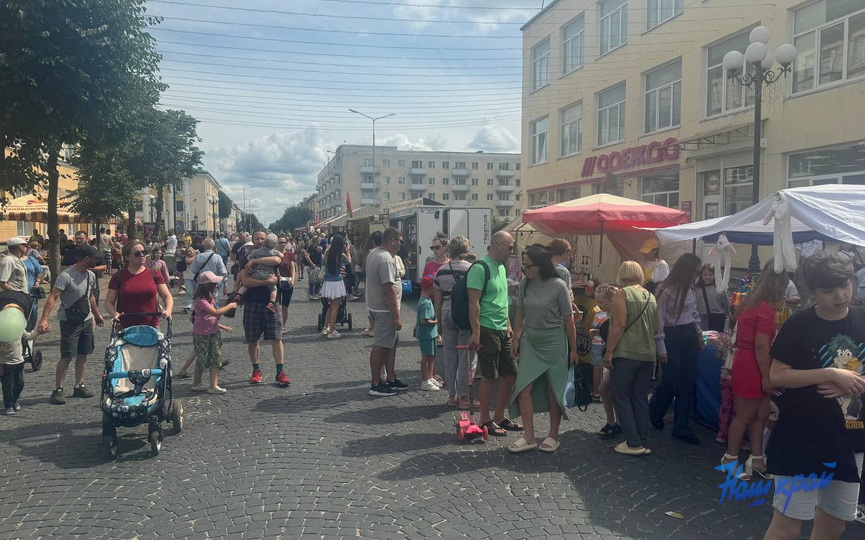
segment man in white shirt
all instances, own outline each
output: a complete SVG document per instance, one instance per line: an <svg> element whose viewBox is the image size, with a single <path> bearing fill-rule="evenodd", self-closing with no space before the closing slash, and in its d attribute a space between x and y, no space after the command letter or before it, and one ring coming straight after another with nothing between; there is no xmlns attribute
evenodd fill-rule
<svg viewBox="0 0 865 540"><path fill-rule="evenodd" d="M178 240L173 229L169 229L168 232L168 236L166 240L165 248L163 253L163 257L168 267L169 274L172 275L176 272L176 262L175 255L178 245Z"/></svg>

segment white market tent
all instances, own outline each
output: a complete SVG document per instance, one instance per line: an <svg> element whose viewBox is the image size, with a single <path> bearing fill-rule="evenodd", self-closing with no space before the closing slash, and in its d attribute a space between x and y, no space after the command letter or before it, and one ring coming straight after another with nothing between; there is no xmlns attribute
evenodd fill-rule
<svg viewBox="0 0 865 540"><path fill-rule="evenodd" d="M785 198L789 209L789 223L794 242L798 243L816 239L848 243L865 247L865 186L851 185L823 185L808 187L784 189L762 200L757 204L730 216L654 230L662 244L703 238L713 242L720 233L725 233L729 241L736 243L768 245L773 244L776 225L784 226L773 219L764 225L766 219L772 211L774 204Z"/></svg>

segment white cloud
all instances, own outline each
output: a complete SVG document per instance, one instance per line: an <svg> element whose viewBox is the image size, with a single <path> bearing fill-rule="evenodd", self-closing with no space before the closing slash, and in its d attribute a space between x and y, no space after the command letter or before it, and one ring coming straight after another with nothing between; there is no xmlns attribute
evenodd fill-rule
<svg viewBox="0 0 865 540"><path fill-rule="evenodd" d="M520 152L520 141L506 128L493 125L485 125L479 129L475 136L468 145L468 149L475 151L480 150L490 152Z"/></svg>
<svg viewBox="0 0 865 540"><path fill-rule="evenodd" d="M442 134L437 134L431 137L421 137L413 139L407 135L399 133L378 138L377 145L384 146L396 146L401 150L432 151L437 151L444 150L447 143L446 137Z"/></svg>
<svg viewBox="0 0 865 540"><path fill-rule="evenodd" d="M419 5L400 5L394 7L394 14L400 18L409 18L415 20L411 25L414 29L421 29L433 26L442 26L446 24L441 20L467 20L477 23L472 29L473 32L488 33L495 31L500 25L490 23L515 22L524 22L535 15L535 11L525 9L525 0L499 0L487 6L475 6L478 0L415 0Z"/></svg>

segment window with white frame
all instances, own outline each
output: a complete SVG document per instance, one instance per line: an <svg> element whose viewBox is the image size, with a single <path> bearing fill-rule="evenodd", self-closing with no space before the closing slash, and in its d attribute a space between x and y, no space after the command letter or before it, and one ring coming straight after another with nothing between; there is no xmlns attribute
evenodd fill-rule
<svg viewBox="0 0 865 540"><path fill-rule="evenodd" d="M549 83L549 57L550 47L549 38L541 43L532 48L532 87L533 91L545 86Z"/></svg>
<svg viewBox="0 0 865 540"><path fill-rule="evenodd" d="M490 193L488 194L487 195L487 201L492 201L493 199L493 195L494 194Z"/></svg>
<svg viewBox="0 0 865 540"><path fill-rule="evenodd" d="M560 111L560 122L561 128L560 139L561 143L560 152L560 156L565 157L577 153L581 150L582 140L582 130L581 126L582 118L582 103L577 103Z"/></svg>
<svg viewBox="0 0 865 540"><path fill-rule="evenodd" d="M675 126L680 125L681 89L682 85L681 76L681 61L673 63L650 72L645 75L645 133L649 133Z"/></svg>
<svg viewBox="0 0 865 540"><path fill-rule="evenodd" d="M411 167L414 168L423 168L423 162L420 160L413 160L412 163Z"/></svg>
<svg viewBox="0 0 865 540"><path fill-rule="evenodd" d="M398 167L405 167L405 160L398 160Z"/></svg>
<svg viewBox="0 0 865 540"><path fill-rule="evenodd" d="M450 167L450 162L446 161L443 161L442 164L442 168L445 169L449 169Z"/></svg>
<svg viewBox="0 0 865 540"><path fill-rule="evenodd" d="M450 194L446 192L442 194L442 200L449 200L450 196Z"/></svg>
<svg viewBox="0 0 865 540"><path fill-rule="evenodd" d="M493 180L492 178L488 178L487 181L487 186L492 186L493 184Z"/></svg>
<svg viewBox="0 0 865 540"><path fill-rule="evenodd" d="M753 205L753 167L749 165L724 169L724 207L725 215L732 215Z"/></svg>
<svg viewBox="0 0 865 540"><path fill-rule="evenodd" d="M449 183L450 179L448 177L444 177L443 179L442 177L442 185L449 185Z"/></svg>
<svg viewBox="0 0 865 540"><path fill-rule="evenodd" d="M456 162L455 165L455 169L460 169L467 170L466 163L467 162Z"/></svg>
<svg viewBox="0 0 865 540"><path fill-rule="evenodd" d="M598 94L598 145L602 146L624 140L626 84L623 83Z"/></svg>
<svg viewBox="0 0 865 540"><path fill-rule="evenodd" d="M531 123L532 159L532 164L538 164L547 162L547 149L549 125L549 117L545 117Z"/></svg>
<svg viewBox="0 0 865 540"><path fill-rule="evenodd" d="M650 30L671 19L679 15L683 12L683 6L684 0L648 0L647 5L647 29Z"/></svg>
<svg viewBox="0 0 865 540"><path fill-rule="evenodd" d="M865 185L865 147L857 144L838 147L813 150L788 156L788 187L800 187L812 185L839 184Z"/></svg>
<svg viewBox="0 0 865 540"><path fill-rule="evenodd" d="M679 204L679 171L672 171L642 178L642 193L641 197L642 201L653 204L670 208L678 208Z"/></svg>
<svg viewBox="0 0 865 540"><path fill-rule="evenodd" d="M383 167L390 167L390 160L388 159L383 159L382 164L383 162Z"/></svg>
<svg viewBox="0 0 865 540"><path fill-rule="evenodd" d="M627 0L602 0L600 3L600 54L603 55L616 48L627 43L628 37L627 33L628 15L628 4Z"/></svg>
<svg viewBox="0 0 865 540"><path fill-rule="evenodd" d="M479 182L477 178L472 178L471 181L471 185L474 186L478 186L479 184Z"/></svg>
<svg viewBox="0 0 865 540"><path fill-rule="evenodd" d="M509 169L510 164L507 162L502 162L504 163L499 163L499 165L498 169L504 171L510 170Z"/></svg>
<svg viewBox="0 0 865 540"><path fill-rule="evenodd" d="M487 170L494 170L494 164L492 162L488 162L487 165Z"/></svg>
<svg viewBox="0 0 865 540"><path fill-rule="evenodd" d="M479 195L476 193L472 193L471 196L471 200L474 201L478 201L479 199Z"/></svg>
<svg viewBox="0 0 865 540"><path fill-rule="evenodd" d="M792 88L794 93L806 91L838 81L853 79L865 76L865 3L859 0L821 0L797 10L794 15L794 38L793 43L797 49L797 58L793 66Z"/></svg>
<svg viewBox="0 0 865 540"><path fill-rule="evenodd" d="M585 23L584 16L580 15L579 17L563 27L561 32L562 42L562 74L565 75L583 66Z"/></svg>
<svg viewBox="0 0 865 540"><path fill-rule="evenodd" d="M373 160L371 159L363 159L363 166L365 167L369 167L373 166Z"/></svg>
<svg viewBox="0 0 865 540"><path fill-rule="evenodd" d="M754 105L754 91L736 80L729 77L727 72L723 65L723 57L729 52L735 50L743 53L750 43L749 30L707 48L707 116L712 116ZM747 67L743 57L743 65L739 72L744 72Z"/></svg>
<svg viewBox="0 0 865 540"><path fill-rule="evenodd" d="M435 169L435 161L429 161L428 164L428 168L431 169Z"/></svg>
<svg viewBox="0 0 865 540"><path fill-rule="evenodd" d="M466 194L461 192L457 193L454 193L454 200L466 201Z"/></svg>
<svg viewBox="0 0 865 540"><path fill-rule="evenodd" d="M478 170L479 168L479 163L477 162L472 162L472 170Z"/></svg>

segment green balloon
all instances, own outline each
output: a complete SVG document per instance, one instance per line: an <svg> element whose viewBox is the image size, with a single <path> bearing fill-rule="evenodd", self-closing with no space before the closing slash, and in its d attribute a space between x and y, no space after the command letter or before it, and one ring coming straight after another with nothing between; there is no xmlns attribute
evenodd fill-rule
<svg viewBox="0 0 865 540"><path fill-rule="evenodd" d="M27 321L22 311L14 307L8 306L0 311L0 342L14 342L21 339L26 327Z"/></svg>

